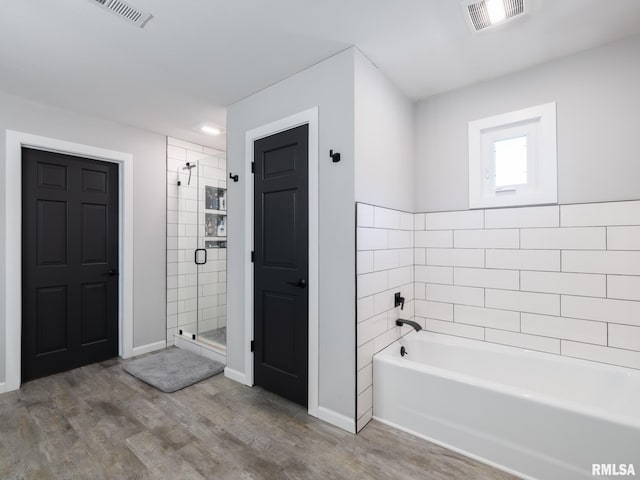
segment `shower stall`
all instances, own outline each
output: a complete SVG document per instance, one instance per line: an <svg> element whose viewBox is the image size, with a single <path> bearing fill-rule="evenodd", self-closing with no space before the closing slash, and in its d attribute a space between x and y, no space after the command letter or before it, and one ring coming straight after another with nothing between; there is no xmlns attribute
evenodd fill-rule
<svg viewBox="0 0 640 480"><path fill-rule="evenodd" d="M223 353L226 349L226 301L227 203L226 160L223 152L169 138L168 143L167 170L168 214L167 239L167 340L170 345L185 339L206 348Z"/></svg>

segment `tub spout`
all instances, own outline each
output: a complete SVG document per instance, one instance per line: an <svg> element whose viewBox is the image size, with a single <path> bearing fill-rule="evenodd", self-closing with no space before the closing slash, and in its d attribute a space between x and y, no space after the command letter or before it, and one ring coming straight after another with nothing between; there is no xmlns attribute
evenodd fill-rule
<svg viewBox="0 0 640 480"><path fill-rule="evenodd" d="M413 327L416 331L418 331L422 330L422 329L421 325L414 321L403 319L397 319L396 321L396 325L398 326L409 325Z"/></svg>

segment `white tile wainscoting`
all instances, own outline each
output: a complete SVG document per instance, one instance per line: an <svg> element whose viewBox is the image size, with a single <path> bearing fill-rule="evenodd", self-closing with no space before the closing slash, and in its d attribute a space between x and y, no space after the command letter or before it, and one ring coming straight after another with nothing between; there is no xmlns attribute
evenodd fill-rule
<svg viewBox="0 0 640 480"><path fill-rule="evenodd" d="M419 214L415 214L415 316L425 321L427 330L507 345L640 369L640 201L498 209Z"/></svg>
<svg viewBox="0 0 640 480"><path fill-rule="evenodd" d="M397 327L394 322L400 317L410 320L414 320L414 251L413 247L414 227L414 214L358 203L357 208L357 364L357 431L361 430L372 417L372 356L412 330L410 326ZM404 311L394 307L394 292L400 292L405 299Z"/></svg>
<svg viewBox="0 0 640 480"><path fill-rule="evenodd" d="M411 222L408 213L358 204L357 286L358 290L357 351L358 430L362 428L371 417L371 359L374 354L397 339L401 333L394 323L399 310L393 308L393 293L400 288L407 299L406 319L412 316L429 331L633 368L640 369L640 200L600 203L414 214L413 273L408 271L409 254L405 250L411 242L404 238ZM412 285L403 281L411 277Z"/></svg>

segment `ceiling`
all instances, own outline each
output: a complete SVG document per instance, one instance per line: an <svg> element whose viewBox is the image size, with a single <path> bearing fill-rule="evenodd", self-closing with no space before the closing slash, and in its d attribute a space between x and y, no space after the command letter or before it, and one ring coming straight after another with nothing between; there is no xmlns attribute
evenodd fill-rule
<svg viewBox="0 0 640 480"><path fill-rule="evenodd" d="M224 149L224 137L206 137L196 131L204 121L225 127L225 106L355 44L410 98L419 99L640 33L640 0L531 0L532 14L525 19L482 34L471 33L463 18L459 0L127 0L132 4L155 15L143 30L135 27L95 5L93 0L2 0L0 7L0 89L5 92Z"/></svg>

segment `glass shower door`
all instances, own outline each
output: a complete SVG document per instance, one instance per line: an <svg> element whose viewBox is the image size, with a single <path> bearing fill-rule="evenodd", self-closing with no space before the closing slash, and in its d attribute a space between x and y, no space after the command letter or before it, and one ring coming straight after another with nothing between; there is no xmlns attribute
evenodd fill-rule
<svg viewBox="0 0 640 480"><path fill-rule="evenodd" d="M227 230L227 203L226 160L221 156L209 156L198 161L198 222L196 264L197 272L197 336L199 340L218 348L226 348L226 274Z"/></svg>
<svg viewBox="0 0 640 480"><path fill-rule="evenodd" d="M170 169L168 192L169 197L168 242L168 274L171 282L168 298L169 305L168 309L169 321L171 314L175 315L176 329L179 334L188 338L195 339L197 332L198 288L197 267L194 261L194 252L198 245L198 163L193 161L187 162L175 162Z"/></svg>

